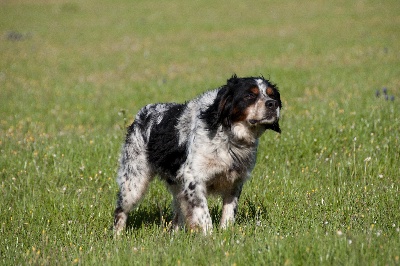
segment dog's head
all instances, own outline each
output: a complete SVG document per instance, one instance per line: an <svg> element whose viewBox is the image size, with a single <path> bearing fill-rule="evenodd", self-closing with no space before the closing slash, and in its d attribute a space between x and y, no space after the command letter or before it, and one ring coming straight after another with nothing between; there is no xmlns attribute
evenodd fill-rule
<svg viewBox="0 0 400 266"><path fill-rule="evenodd" d="M230 127L239 123L257 131L270 129L280 133L279 121L282 104L279 91L275 84L262 77L257 77L239 78L234 74L219 91L214 102L202 115L208 123L210 129L215 129L221 124L225 127Z"/></svg>

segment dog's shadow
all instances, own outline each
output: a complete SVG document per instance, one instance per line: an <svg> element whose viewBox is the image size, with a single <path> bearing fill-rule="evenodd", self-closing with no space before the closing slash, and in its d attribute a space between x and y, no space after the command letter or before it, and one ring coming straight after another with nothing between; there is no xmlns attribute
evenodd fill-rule
<svg viewBox="0 0 400 266"><path fill-rule="evenodd" d="M171 209L167 206L157 204L157 205L142 207L141 206L131 212L128 216L126 227L129 230L135 230L139 229L144 226L153 225L165 226L165 223L172 219L172 213Z"/></svg>
<svg viewBox="0 0 400 266"><path fill-rule="evenodd" d="M156 225L162 227L166 227L170 226L173 217L173 213L169 204L165 203L166 204L158 204L147 206L142 207L140 206L129 214L126 226L127 230L137 230L143 227L147 226ZM261 204L257 204L252 202L248 200L245 200L237 215L236 224L240 225L241 224L248 223L249 220L254 220L259 218L263 213L264 218L266 218L268 211L266 207ZM214 204L210 206L209 212L214 225L218 225L221 217L222 207L218 204Z"/></svg>
<svg viewBox="0 0 400 266"><path fill-rule="evenodd" d="M166 205L162 206L157 204L143 208L139 207L130 213L127 220L126 227L129 230L136 230L141 228L144 226L157 225L161 227L167 227L172 223L173 213L170 207ZM220 206L215 205L210 208L210 214L212 219L214 223L218 223L221 217L221 210Z"/></svg>

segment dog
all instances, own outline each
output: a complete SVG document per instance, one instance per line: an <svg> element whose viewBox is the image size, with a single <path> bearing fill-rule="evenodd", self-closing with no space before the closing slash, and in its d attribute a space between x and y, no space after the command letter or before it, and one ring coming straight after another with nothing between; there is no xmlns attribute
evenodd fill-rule
<svg viewBox="0 0 400 266"><path fill-rule="evenodd" d="M222 196L223 205L220 228L225 228L234 222L240 195L244 184L255 165L259 138L268 129L280 133L279 119L281 114L282 104L277 86L263 77L252 77L240 78L233 74L224 86L204 93L196 98L185 103L168 103L150 104L141 109L136 116L134 122L129 126L121 154L117 180L119 189L114 217L114 234L119 235L125 229L128 214L138 203L145 193L150 181L157 175L165 182L173 197L173 214L172 227L175 231L182 227L192 230L201 231L205 234L212 231L213 226L206 199L210 193Z"/></svg>

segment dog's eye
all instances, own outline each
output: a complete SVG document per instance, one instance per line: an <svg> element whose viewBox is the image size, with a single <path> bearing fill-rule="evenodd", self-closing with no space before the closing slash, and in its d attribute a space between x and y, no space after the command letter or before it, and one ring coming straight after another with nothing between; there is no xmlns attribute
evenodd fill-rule
<svg viewBox="0 0 400 266"><path fill-rule="evenodd" d="M257 95L253 93L249 92L249 93L245 95L244 99L247 100L253 100L257 98Z"/></svg>

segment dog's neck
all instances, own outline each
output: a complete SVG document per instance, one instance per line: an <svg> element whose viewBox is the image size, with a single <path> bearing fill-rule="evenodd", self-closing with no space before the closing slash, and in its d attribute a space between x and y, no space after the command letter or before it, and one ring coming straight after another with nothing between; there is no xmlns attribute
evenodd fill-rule
<svg viewBox="0 0 400 266"><path fill-rule="evenodd" d="M265 128L263 125L253 126L249 126L247 121L240 121L242 122L237 122L231 125L231 130L227 132L230 136L230 140L231 142L239 145L248 146L257 146L259 137L265 132Z"/></svg>

